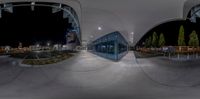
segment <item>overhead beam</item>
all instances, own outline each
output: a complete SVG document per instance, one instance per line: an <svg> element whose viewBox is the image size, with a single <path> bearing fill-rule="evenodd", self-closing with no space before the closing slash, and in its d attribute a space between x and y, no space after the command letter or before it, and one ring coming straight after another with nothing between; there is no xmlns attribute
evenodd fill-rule
<svg viewBox="0 0 200 99"><path fill-rule="evenodd" d="M34 11L35 9L35 2L31 2L31 10Z"/></svg>
<svg viewBox="0 0 200 99"><path fill-rule="evenodd" d="M2 18L2 10L0 6L0 18Z"/></svg>
<svg viewBox="0 0 200 99"><path fill-rule="evenodd" d="M52 7L52 13L56 13L60 11L61 11L62 5L63 4L53 4L55 5L52 5L56 7Z"/></svg>
<svg viewBox="0 0 200 99"><path fill-rule="evenodd" d="M13 13L13 5L11 4L5 4L3 5L4 7L4 11L11 13Z"/></svg>
<svg viewBox="0 0 200 99"><path fill-rule="evenodd" d="M68 18L70 17L69 13L65 11L63 11L63 19ZM70 21L70 23L71 23L71 22Z"/></svg>

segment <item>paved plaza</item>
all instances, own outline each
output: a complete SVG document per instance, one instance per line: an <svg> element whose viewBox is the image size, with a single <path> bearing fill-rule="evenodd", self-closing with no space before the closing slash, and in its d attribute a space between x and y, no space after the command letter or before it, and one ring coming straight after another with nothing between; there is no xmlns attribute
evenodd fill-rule
<svg viewBox="0 0 200 99"><path fill-rule="evenodd" d="M13 59L6 56L1 56L0 59L0 78L1 76L0 85L0 98L3 99L198 99L199 95L200 87L196 86L189 87L185 86L166 86L159 83L153 80L147 74L143 72L148 70L144 66L144 64L149 63L145 66L151 66L150 61L144 60L136 60L134 56L133 52L130 52L123 58L118 62L114 62L84 51L82 51L71 58L57 64L48 65L41 67L20 67L18 63L19 60ZM156 71L160 70L155 67L151 67L151 73L160 74ZM157 77L168 77L165 75L163 76L162 73ZM143 62L143 64L139 63Z"/></svg>

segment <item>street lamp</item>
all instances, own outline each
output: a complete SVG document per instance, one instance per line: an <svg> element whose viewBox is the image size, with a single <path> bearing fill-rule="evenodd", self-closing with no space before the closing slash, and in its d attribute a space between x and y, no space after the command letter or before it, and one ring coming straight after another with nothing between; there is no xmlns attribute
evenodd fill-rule
<svg viewBox="0 0 200 99"><path fill-rule="evenodd" d="M102 30L102 26L101 28L99 25L98 30Z"/></svg>
<svg viewBox="0 0 200 99"><path fill-rule="evenodd" d="M131 34L131 41L133 44L134 40L134 32L129 33Z"/></svg>
<svg viewBox="0 0 200 99"><path fill-rule="evenodd" d="M48 48L50 45L50 43L48 41L47 44Z"/></svg>
<svg viewBox="0 0 200 99"><path fill-rule="evenodd" d="M38 45L37 43L36 47L40 47L39 43Z"/></svg>
<svg viewBox="0 0 200 99"><path fill-rule="evenodd" d="M129 33L131 34L130 42L131 41L130 43L132 44L129 46L134 47L134 32Z"/></svg>

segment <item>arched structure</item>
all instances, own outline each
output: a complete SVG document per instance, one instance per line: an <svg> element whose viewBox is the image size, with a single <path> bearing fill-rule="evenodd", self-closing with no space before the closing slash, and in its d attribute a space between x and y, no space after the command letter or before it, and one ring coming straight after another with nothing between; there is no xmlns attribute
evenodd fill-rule
<svg viewBox="0 0 200 99"><path fill-rule="evenodd" d="M9 2L11 3L5 3L0 5L0 17L3 15L1 14L2 10L7 11L11 13L13 13L13 9L14 7L29 6L31 7L31 10L34 10L34 7L38 6L45 7L51 7L52 9L52 13L57 13L55 12L63 11L63 18L67 18L69 19L69 23L73 24L72 25L72 30L69 31L73 31L77 36L79 42L81 42L81 36L80 25L78 17L76 13L73 8L67 5L60 4L56 3L51 3L35 2L29 2L15 3Z"/></svg>
<svg viewBox="0 0 200 99"><path fill-rule="evenodd" d="M198 3L194 6L192 7L188 7L190 8L187 12L189 13L184 13L187 14L186 18L192 22L195 23L199 23L200 15L200 2ZM188 11L189 11L190 12L188 12Z"/></svg>
<svg viewBox="0 0 200 99"><path fill-rule="evenodd" d="M183 13L183 18L185 18L186 19L188 15L188 14L192 8L200 4L200 0L187 0L184 4L183 10L184 8Z"/></svg>
<svg viewBox="0 0 200 99"><path fill-rule="evenodd" d="M86 42L92 39L94 39L111 32L118 31L128 40L130 44L134 45L137 41L139 41L144 34L156 24L161 23L168 20L175 19L183 18L183 12L184 4L186 0L168 0L164 1L156 0L148 0L150 1L144 0L116 0L102 0L48 0L0 0L0 3L17 2L22 2L26 1L33 2L51 2L64 4L68 5L73 8L76 12L79 18L80 26L81 26L82 40L86 41ZM98 30L98 26L102 28L102 30ZM190 0L193 1L195 0Z"/></svg>

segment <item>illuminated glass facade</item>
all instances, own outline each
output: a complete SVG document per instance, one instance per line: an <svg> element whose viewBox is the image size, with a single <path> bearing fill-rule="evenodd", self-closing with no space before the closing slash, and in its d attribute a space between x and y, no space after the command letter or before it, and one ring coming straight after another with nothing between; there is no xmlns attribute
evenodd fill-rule
<svg viewBox="0 0 200 99"><path fill-rule="evenodd" d="M106 35L103 35L105 36L99 38L88 45L88 50L93 53L95 54L103 57L106 58L117 61L121 59L122 57L128 53L128 44L124 37L118 32L117 31L115 32L110 33Z"/></svg>

